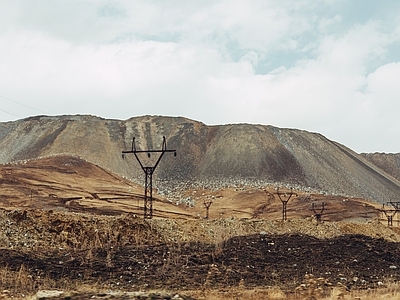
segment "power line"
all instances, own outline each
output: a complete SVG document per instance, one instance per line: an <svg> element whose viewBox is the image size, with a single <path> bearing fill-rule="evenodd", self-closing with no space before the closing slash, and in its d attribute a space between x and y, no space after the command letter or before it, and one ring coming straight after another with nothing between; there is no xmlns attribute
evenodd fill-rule
<svg viewBox="0 0 400 300"><path fill-rule="evenodd" d="M16 103L20 105L34 110L45 114L49 114L48 113L44 111L30 106L25 104L9 98L4 96L0 95L0 97L10 101ZM19 116L14 114L12 115L16 116L21 117ZM6 111L4 111L7 113L10 113Z"/></svg>
<svg viewBox="0 0 400 300"><path fill-rule="evenodd" d="M23 116L17 114L6 110L0 108L1 111L14 116L21 118L23 118Z"/></svg>

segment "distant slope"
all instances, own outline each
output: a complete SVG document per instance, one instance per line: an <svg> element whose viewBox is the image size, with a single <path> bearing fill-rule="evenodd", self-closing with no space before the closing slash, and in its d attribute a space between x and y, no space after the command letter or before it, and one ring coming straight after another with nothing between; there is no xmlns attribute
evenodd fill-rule
<svg viewBox="0 0 400 300"><path fill-rule="evenodd" d="M144 174L132 154L128 154L124 161L120 151L131 149L133 137L136 137L136 149L162 149L162 136L167 136L167 148L177 150L177 158L166 152L157 169L156 178L169 181L163 185L170 189L189 182L219 186L248 183L255 185L270 182L278 182L289 186L294 185L334 194L339 194L360 197L384 203L400 194L400 182L361 156L344 146L330 140L319 134L293 129L282 129L271 126L244 124L209 126L199 122L180 117L145 116L132 118L125 121L117 120L108 120L96 117L75 115L52 117L41 116L29 118L12 122L0 123L0 163L4 163L62 154L78 156L111 171L142 183ZM154 161L158 156L152 155L150 159ZM140 159L147 160L146 154Z"/></svg>
<svg viewBox="0 0 400 300"><path fill-rule="evenodd" d="M362 153L361 156L362 156L366 159L374 164L395 178L400 181L400 153L395 154L391 153Z"/></svg>

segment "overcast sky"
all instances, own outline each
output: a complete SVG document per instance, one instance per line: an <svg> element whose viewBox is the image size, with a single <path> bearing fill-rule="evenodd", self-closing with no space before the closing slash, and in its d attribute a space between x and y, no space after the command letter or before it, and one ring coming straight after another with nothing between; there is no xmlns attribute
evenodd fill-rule
<svg viewBox="0 0 400 300"><path fill-rule="evenodd" d="M400 1L384 0L259 0L228 1L148 0L105 1L99 0L2 0L0 6L0 121L14 120L36 115L90 114L108 118L124 120L134 116L147 115L183 116L208 124L249 123L301 129L320 133L359 152L400 152Z"/></svg>

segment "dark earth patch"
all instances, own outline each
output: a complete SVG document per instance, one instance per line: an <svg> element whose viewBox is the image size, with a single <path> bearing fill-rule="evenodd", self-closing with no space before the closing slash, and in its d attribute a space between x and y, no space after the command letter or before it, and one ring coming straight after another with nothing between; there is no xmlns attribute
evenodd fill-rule
<svg viewBox="0 0 400 300"><path fill-rule="evenodd" d="M361 235L346 235L330 239L319 239L304 235L260 235L234 237L221 244L205 244L197 242L185 243L163 243L154 245L134 246L127 245L114 248L100 248L76 251L39 249L29 251L6 249L0 249L0 267L6 267L10 270L19 271L23 265L35 281L48 277L58 281L77 281L90 284L95 283L127 289L137 288L196 289L206 286L218 288L238 286L242 279L247 287L279 286L288 292L301 284L305 274L312 274L317 277L323 277L333 284L341 283L350 288L365 288L376 287L379 282L397 282L400 278L400 274L397 269L400 265L400 244Z"/></svg>

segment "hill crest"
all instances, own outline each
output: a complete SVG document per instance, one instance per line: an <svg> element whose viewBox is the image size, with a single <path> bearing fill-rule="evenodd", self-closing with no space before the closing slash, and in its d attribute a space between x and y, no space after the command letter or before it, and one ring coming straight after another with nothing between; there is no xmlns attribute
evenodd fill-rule
<svg viewBox="0 0 400 300"><path fill-rule="evenodd" d="M143 172L133 156L123 159L121 155L122 150L130 149L134 136L137 149L161 149L162 136L166 136L168 148L177 150L178 156L165 155L156 171L155 177L166 182L165 186L172 189L178 185L196 184L231 185L242 182L255 185L266 183L274 183L316 190L328 193L359 197L383 203L396 198L400 193L400 182L363 157L350 149L319 134L296 129L279 128L269 125L235 124L209 126L200 122L181 117L147 116L132 117L125 121L105 119L87 115L66 115L57 117L38 116L7 123L0 123L0 145L3 150L0 156L0 163L8 163L21 160L29 160L52 155L68 155L80 157L114 173L138 182L143 182Z"/></svg>

